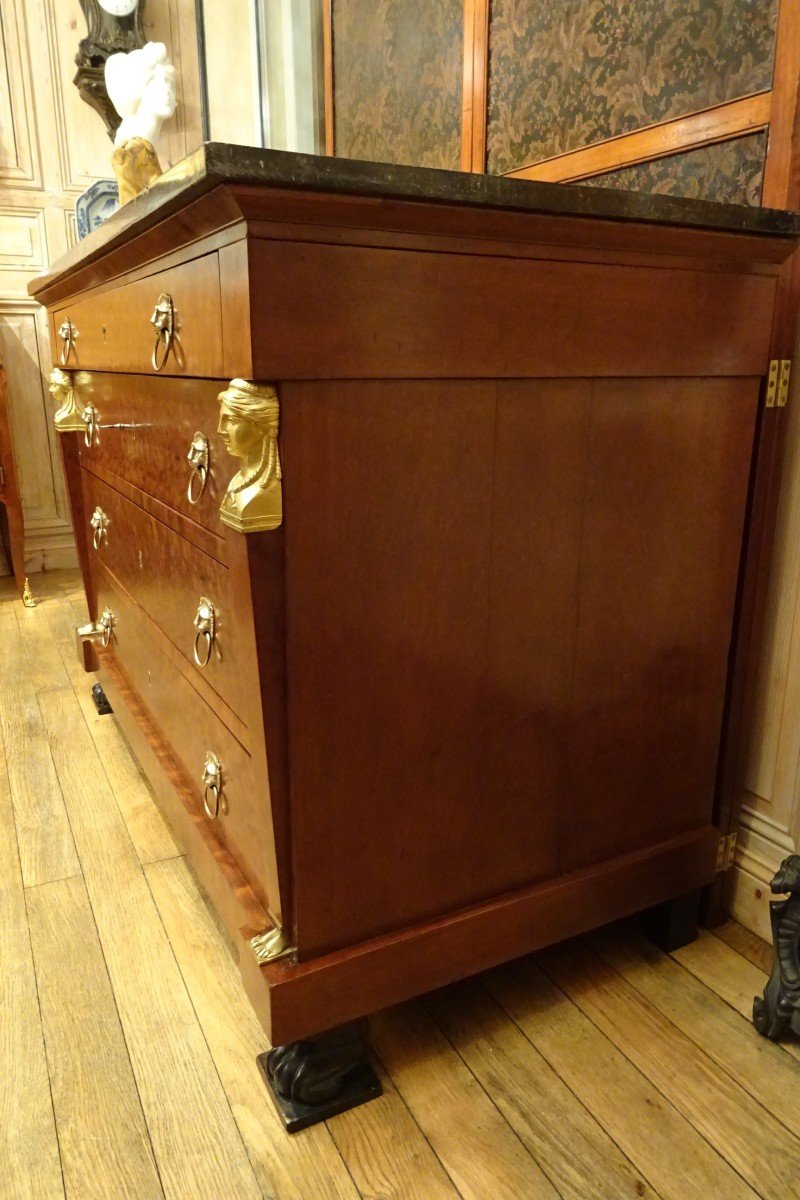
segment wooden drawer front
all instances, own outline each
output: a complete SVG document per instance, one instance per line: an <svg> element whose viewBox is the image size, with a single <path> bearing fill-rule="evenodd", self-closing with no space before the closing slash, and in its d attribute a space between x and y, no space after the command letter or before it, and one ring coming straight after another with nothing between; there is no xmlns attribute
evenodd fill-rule
<svg viewBox="0 0 800 1200"><path fill-rule="evenodd" d="M233 605L227 568L91 474L84 470L87 515L92 515L98 506L109 520L107 532L93 553L113 574L192 666L192 671L216 691L245 724L246 716L242 698L242 653L238 627L233 617ZM196 631L193 624L201 597L211 600L217 612L217 637L208 665L202 670L195 664L193 650Z"/></svg>
<svg viewBox="0 0 800 1200"><path fill-rule="evenodd" d="M110 607L115 619L113 634L108 649L100 653L113 655L138 693L175 757L184 770L196 794L200 811L203 803L202 773L207 752L212 751L221 762L223 775L223 802L213 827L238 862L263 904L267 904L266 848L269 842L267 797L260 792L251 758L247 752L159 647L150 630L147 617L113 582L102 565L95 565L99 613Z"/></svg>
<svg viewBox="0 0 800 1200"><path fill-rule="evenodd" d="M82 461L109 470L218 535L224 533L218 511L228 483L237 468L237 461L226 452L217 431L219 416L218 394L226 384L222 381L166 379L135 375L95 374L80 398L98 410L99 427L91 448L81 440ZM205 434L209 444L209 468L206 484L197 503L191 503L188 497L191 470L187 455L196 433Z"/></svg>
<svg viewBox="0 0 800 1200"><path fill-rule="evenodd" d="M53 311L52 352L59 363L64 342L57 332L68 319L77 333L66 366L70 368L109 370L156 374L151 362L156 335L150 318L162 292L172 296L175 314L175 334L172 348L160 375L222 376L223 372L220 289L217 254L210 254L150 276L70 302Z"/></svg>

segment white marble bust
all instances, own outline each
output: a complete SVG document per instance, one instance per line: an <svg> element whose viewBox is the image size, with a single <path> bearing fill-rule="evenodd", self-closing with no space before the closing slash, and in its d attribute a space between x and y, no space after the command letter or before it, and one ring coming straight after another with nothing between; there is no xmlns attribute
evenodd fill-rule
<svg viewBox="0 0 800 1200"><path fill-rule="evenodd" d="M127 53L119 53L109 56L105 68L105 78L108 95L122 119L115 137L115 147L135 137L140 137L154 145L159 136L163 122L174 113L176 106L176 70L169 61L164 43L147 42L143 48Z"/></svg>

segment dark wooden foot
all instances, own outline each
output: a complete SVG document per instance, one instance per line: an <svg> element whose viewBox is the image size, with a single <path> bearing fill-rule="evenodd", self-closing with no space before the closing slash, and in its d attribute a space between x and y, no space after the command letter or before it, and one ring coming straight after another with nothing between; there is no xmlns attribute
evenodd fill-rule
<svg viewBox="0 0 800 1200"><path fill-rule="evenodd" d="M369 1062L368 1022L364 1019L348 1023L311 1039L290 1043L258 1056L257 1061L287 1131L295 1132L375 1098L382 1093L381 1083Z"/></svg>
<svg viewBox="0 0 800 1200"><path fill-rule="evenodd" d="M786 858L771 882L771 891L775 894L790 893L786 899L770 902L770 908L775 958L770 976L762 996L754 999L753 1022L758 1032L773 1040L778 1040L790 1030L800 1036L800 855L793 855Z"/></svg>
<svg viewBox="0 0 800 1200"><path fill-rule="evenodd" d="M92 698L99 715L105 715L112 714L113 710L100 684L96 683L92 688Z"/></svg>
<svg viewBox="0 0 800 1200"><path fill-rule="evenodd" d="M653 907L641 914L640 927L645 936L661 949L668 953L687 945L697 938L699 913L701 894L699 889Z"/></svg>

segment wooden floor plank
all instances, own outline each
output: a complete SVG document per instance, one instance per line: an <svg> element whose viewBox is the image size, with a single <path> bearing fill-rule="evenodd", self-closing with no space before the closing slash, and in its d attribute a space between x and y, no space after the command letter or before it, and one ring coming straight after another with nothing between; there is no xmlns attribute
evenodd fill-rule
<svg viewBox="0 0 800 1200"><path fill-rule="evenodd" d="M227 1194L241 1200L257 1200L261 1194L150 892L72 688L44 691L39 697L51 748L81 857L86 884L116 1000L163 1187L168 1200L217 1200Z"/></svg>
<svg viewBox="0 0 800 1200"><path fill-rule="evenodd" d="M698 939L689 945L673 953L672 957L704 983L721 998L749 1021L752 1017L754 996L761 995L767 979L766 973L724 942L707 931L700 931ZM786 1040L776 1044L787 1054L800 1061L800 1043L788 1034Z"/></svg>
<svg viewBox="0 0 800 1200"><path fill-rule="evenodd" d="M655 1198L655 1192L622 1152L477 979L428 995L425 1006L552 1182L563 1200L618 1200L623 1196Z"/></svg>
<svg viewBox="0 0 800 1200"><path fill-rule="evenodd" d="M35 887L27 892L27 904L49 1070L67 1196L90 1200L164 1200L125 1042L83 880L77 877Z"/></svg>
<svg viewBox="0 0 800 1200"><path fill-rule="evenodd" d="M697 939L688 945L672 953L673 958L709 986L713 991L744 1016L751 1017L754 997L762 991L767 977L763 970L753 964L708 931L700 930Z"/></svg>
<svg viewBox="0 0 800 1200"><path fill-rule="evenodd" d="M649 1079L765 1200L783 1200L800 1179L800 1142L706 1054L589 948L586 942L573 941L544 951L538 959L549 976Z"/></svg>
<svg viewBox="0 0 800 1200"><path fill-rule="evenodd" d="M362 1197L384 1200L455 1200L458 1195L390 1080L384 1077L385 1095L378 1100L328 1122L328 1129L319 1125L297 1138L287 1138L255 1067L255 1056L269 1046L244 994L228 945L205 905L188 867L181 859L149 865L145 870L194 1004L265 1194L301 1200L311 1197Z"/></svg>
<svg viewBox="0 0 800 1200"><path fill-rule="evenodd" d="M774 956L774 951L772 946L750 930L745 928L736 921L731 920L711 931L714 935L766 973L770 972Z"/></svg>
<svg viewBox="0 0 800 1200"><path fill-rule="evenodd" d="M63 602L53 599L45 599L34 608L27 608L18 599L12 605L21 632L28 665L28 673L36 693L54 687L63 687L69 684L69 677L56 644L52 636L47 620L47 610L51 605Z"/></svg>
<svg viewBox="0 0 800 1200"><path fill-rule="evenodd" d="M786 1104L786 1095L800 1093L800 1065L773 1043L757 1034L752 1025L727 1005L720 1005L708 988L675 960L664 954L643 937L628 929L616 928L602 931L586 940L631 985L790 1130L796 1137L800 1137L800 1108Z"/></svg>
<svg viewBox="0 0 800 1200"><path fill-rule="evenodd" d="M100 717L90 694L96 676L85 672L78 661L75 646L75 611L67 599L60 597L45 602L41 609L49 632L50 648L54 648L72 685L140 861L145 863L178 856L181 852L156 805L149 787L113 717Z"/></svg>
<svg viewBox="0 0 800 1200"><path fill-rule="evenodd" d="M359 1108L340 1115L327 1122L330 1131L364 1200L458 1200L459 1194L386 1072L376 1064L385 1091L381 1097Z"/></svg>
<svg viewBox="0 0 800 1200"><path fill-rule="evenodd" d="M526 959L495 970L482 977L490 991L553 1068L601 1124L663 1200L754 1200L756 1194L659 1091L546 975L533 959Z"/></svg>
<svg viewBox="0 0 800 1200"><path fill-rule="evenodd" d="M4 1200L63 1200L64 1194L56 1130L49 1083L10 793L4 754L0 745L0 1131L0 1194Z"/></svg>
<svg viewBox="0 0 800 1200"><path fill-rule="evenodd" d="M52 760L34 687L28 673L28 662L12 603L0 603L0 638L3 644L0 659L0 732L5 747L23 881L26 887L80 874L80 867L56 772Z"/></svg>
<svg viewBox="0 0 800 1200"><path fill-rule="evenodd" d="M326 1127L320 1124L298 1137L288 1138L257 1068L256 1056L270 1047L243 990L233 955L200 895L199 888L184 859L148 864L146 874L195 1010L221 1078L263 1194L276 1200L305 1200L316 1195L331 1200L357 1200L358 1192Z"/></svg>
<svg viewBox="0 0 800 1200"><path fill-rule="evenodd" d="M419 1003L410 1003L380 1014L371 1023L375 1050L415 1119L432 1146L464 1200L520 1200L557 1200L557 1191L472 1074Z"/></svg>

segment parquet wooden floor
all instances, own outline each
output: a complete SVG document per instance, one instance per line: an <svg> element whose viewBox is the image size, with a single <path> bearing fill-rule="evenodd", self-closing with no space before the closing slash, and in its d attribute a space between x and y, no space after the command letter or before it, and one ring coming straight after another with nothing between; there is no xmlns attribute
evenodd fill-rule
<svg viewBox="0 0 800 1200"><path fill-rule="evenodd" d="M31 579L38 607L23 609L8 580L0 580L0 1192L1 1200L260 1200L626 1200L794 1200L800 1193L800 1044L775 1046L758 1037L748 1022L753 995L763 987L769 951L732 924L667 957L625 924L608 928L381 1014L374 1021L374 1042L386 1093L380 1100L291 1138L284 1135L254 1064L267 1042L245 998L225 939L160 815L112 717L98 717L90 699L91 678L77 666L73 629L86 615L76 573L56 572Z"/></svg>

